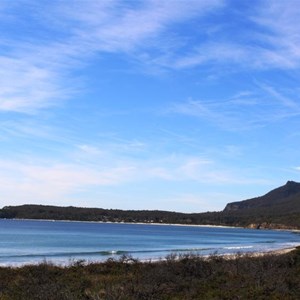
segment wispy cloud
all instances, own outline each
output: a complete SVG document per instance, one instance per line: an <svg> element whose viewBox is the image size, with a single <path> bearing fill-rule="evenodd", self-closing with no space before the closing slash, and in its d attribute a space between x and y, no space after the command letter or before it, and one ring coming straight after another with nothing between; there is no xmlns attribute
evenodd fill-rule
<svg viewBox="0 0 300 300"><path fill-rule="evenodd" d="M300 110L299 97L294 93L288 90L281 91L278 87L263 82L253 81L253 92L240 92L228 98L222 98L210 101L200 100L189 100L179 103L175 103L170 107L169 112L198 118L206 120L224 130L236 131L254 129L260 127L286 119L292 118L300 114Z"/></svg>
<svg viewBox="0 0 300 300"><path fill-rule="evenodd" d="M87 42L90 48L100 51L109 51L109 52L138 50L136 48L146 48L150 46L157 46L158 42L154 40L172 24L184 21L193 17L205 14L210 10L222 6L224 1L220 0L188 1L190 2L178 1L171 2L167 1L148 0L138 3L126 3L118 1L103 2L93 3L84 8L79 4L80 9L76 9L77 3L71 10L68 3L66 3L69 13L63 15L63 18L69 17L71 21L80 21L80 26L75 29L76 36L80 38L81 42ZM62 12L66 11L64 3Z"/></svg>
<svg viewBox="0 0 300 300"><path fill-rule="evenodd" d="M224 101L221 99L218 101L213 101L189 100L185 102L173 104L173 105L168 112L172 113L189 116L208 121L212 124L224 130L246 130L250 128L256 127L262 125L256 122L259 120L249 119L249 115L245 120L244 118L245 116L242 111L241 108L248 106L248 104L237 104L230 101Z"/></svg>
<svg viewBox="0 0 300 300"><path fill-rule="evenodd" d="M108 187L114 189L132 185L142 187L153 183L153 187L164 183L184 187L186 183L200 185L212 184L216 186L223 186L228 184L243 185L266 183L263 179L245 170L234 169L206 157L201 157L179 154L158 157L148 154L146 159L127 157L123 154L117 153L106 147L102 149L97 146L81 144L74 149L76 154L70 153L61 160L38 156L16 157L0 160L0 193L3 198L8 198L17 203L57 203L67 201L79 194L88 195L91 189L95 193L85 200L86 206L96 202L95 196ZM172 190L168 191L162 189L165 195L172 195Z"/></svg>
<svg viewBox="0 0 300 300"><path fill-rule="evenodd" d="M240 45L229 42L211 42L207 43L204 43L198 46L185 56L178 56L173 64L173 68L180 69L194 67L201 65L205 65L209 63L216 64L237 64L243 66L249 56L250 51L246 48Z"/></svg>
<svg viewBox="0 0 300 300"><path fill-rule="evenodd" d="M162 40L161 34L172 24L186 20L196 15L203 14L208 10L222 5L223 1L219 0L207 1L194 1L190 2L178 1L173 2L151 0L138 3L115 1L96 1L72 2L64 1L40 4L29 2L30 9L26 9L27 17L37 20L41 26L41 35L36 37L24 34L21 39L3 38L0 42L6 48L0 55L1 70L0 75L0 110L30 113L40 109L59 104L62 100L69 97L80 89L80 84L75 84L70 72L77 68L82 67L95 55L103 52L122 53L135 56L135 58L143 57L142 53L149 48L156 48ZM18 20L13 17L14 10L9 8L12 23ZM15 10L22 9L17 5L13 5ZM8 21L3 24L4 29ZM22 20L17 21L22 25ZM53 39L47 39L50 35ZM1 8L5 10L5 5Z"/></svg>
<svg viewBox="0 0 300 300"><path fill-rule="evenodd" d="M28 0L27 18L37 20L41 27L39 36L26 35L26 30L21 39L11 38L4 35L0 42L3 47L0 53L0 110L32 113L38 110L56 105L80 90L82 84L71 74L74 69L85 67L95 55L103 53L121 53L127 55L129 59L148 65L180 70L180 69L191 68L208 63L222 65L233 64L249 68L297 68L300 62L300 42L298 21L300 14L300 10L296 2L260 1L250 12L248 21L257 24L257 29L239 28L249 39L246 44L244 39L226 31L226 26L220 19L218 24L208 23L198 32L199 38L195 43L183 34L172 30L174 25L196 18L199 23L202 17L214 10L226 7L226 1L221 0L201 1L160 1L152 0L140 2L104 1L92 1L76 2L62 1L49 4L35 2ZM6 2L1 3L1 12L8 11L8 17L2 20L3 31L10 22L19 22L20 27L25 24L29 26L28 19L20 20L14 17L14 12L24 7L21 3L8 6ZM210 32L217 26L218 30L213 32L213 41Z"/></svg>
<svg viewBox="0 0 300 300"><path fill-rule="evenodd" d="M264 56L266 63L280 67L287 68L292 68L299 67L300 59L300 41L299 28L300 8L297 1L293 0L288 2L272 0L270 1L264 1L263 4L257 12L253 19L256 23L262 26L265 30L260 36L261 40L270 48L265 50Z"/></svg>
<svg viewBox="0 0 300 300"><path fill-rule="evenodd" d="M165 57L161 61L162 65L177 69L193 68L204 65L215 66L222 69L226 66L233 66L230 71L235 72L245 69L251 70L280 69L288 70L298 68L300 64L300 44L299 25L300 9L297 1L280 1L273 0L269 1L257 1L247 13L243 12L242 17L252 25L243 27L239 24L232 28L228 25L227 18L225 24L224 19L218 19L218 30L213 34L213 38L204 35L203 39L199 38L193 46L189 45L184 52L180 51L176 51ZM215 24L209 24L208 28L214 28Z"/></svg>
<svg viewBox="0 0 300 300"><path fill-rule="evenodd" d="M0 53L0 92L0 110L32 113L37 110L57 105L63 100L78 92L82 86L71 74L74 69L82 68L96 55L103 53L123 53L134 61L164 68L179 69L191 68L208 63L222 65L233 64L250 68L263 68L267 67L292 68L299 66L300 53L299 49L300 42L298 21L300 14L300 10L297 5L289 5L285 2L271 1L258 5L252 10L248 19L259 26L248 33L247 28L240 28L251 38L246 45L243 39L232 40L229 34L224 38L222 33L227 27L220 23L213 41L209 38L210 30L216 26L215 24L206 25L199 34L207 37L195 44L188 42L189 38L172 31L173 25L204 16L212 10L225 7L226 2L221 0L207 1L160 1L152 0L140 2L139 5L115 1L91 1L69 3L64 1L45 5L32 3L27 13L41 24L41 35L36 37L24 34L21 39L2 38L0 42L5 50ZM10 22L16 22L13 13L21 7L16 4L11 6L2 5L2 11L9 10L10 19L4 22L3 29ZM54 39L47 38L54 32L56 34Z"/></svg>
<svg viewBox="0 0 300 300"><path fill-rule="evenodd" d="M0 110L5 111L10 111L32 113L39 109L55 105L57 100L66 97L69 93L68 89L58 84L58 80L62 78L57 74L49 69L34 64L22 59L3 57L3 55L0 59L1 70L0 68Z"/></svg>
<svg viewBox="0 0 300 300"><path fill-rule="evenodd" d="M143 150L134 148L128 148L127 141L125 144L119 143L109 144L101 146L83 145L78 146L78 150L73 158L77 161L84 165L90 165L91 160L93 169L109 171L111 169L126 169L131 171L131 176L126 177L125 181L145 182L153 180L158 180L173 182L193 181L204 182L212 182L219 177L218 183L233 180L225 171L214 163L214 161L204 156L194 156L175 153L163 156L151 153L151 146L143 147ZM142 156L137 155L136 151L144 151ZM135 153L134 157L131 153Z"/></svg>
<svg viewBox="0 0 300 300"><path fill-rule="evenodd" d="M291 95L287 96L284 94L280 92L274 87L270 85L263 83L257 83L257 84L262 90L266 92L266 94L270 96L273 100L278 101L278 106L292 110L295 113L299 113L300 111L299 99L296 98L300 98L296 95Z"/></svg>
<svg viewBox="0 0 300 300"><path fill-rule="evenodd" d="M38 163L22 162L6 160L6 161L1 160L0 165L1 169L0 173L1 193L2 197L11 199L13 203L58 203L72 197L74 194L82 192L87 188L116 185L130 180L133 170L129 167L113 167L109 169L98 170L78 164L69 164L50 162Z"/></svg>

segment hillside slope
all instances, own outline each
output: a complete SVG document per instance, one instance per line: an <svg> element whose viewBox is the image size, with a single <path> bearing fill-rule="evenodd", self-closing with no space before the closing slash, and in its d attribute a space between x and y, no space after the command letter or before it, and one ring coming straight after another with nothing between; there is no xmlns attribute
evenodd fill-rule
<svg viewBox="0 0 300 300"><path fill-rule="evenodd" d="M235 225L239 225L256 228L300 228L300 183L289 181L286 184L273 190L262 196L246 200L236 202L228 203L222 213L229 220L235 222Z"/></svg>
<svg viewBox="0 0 300 300"><path fill-rule="evenodd" d="M262 196L246 200L236 202L228 203L225 208L224 212L245 210L254 208L269 209L274 210L275 208L280 209L280 214L284 211L288 212L300 212L300 183L292 181L288 181L286 184L273 190Z"/></svg>

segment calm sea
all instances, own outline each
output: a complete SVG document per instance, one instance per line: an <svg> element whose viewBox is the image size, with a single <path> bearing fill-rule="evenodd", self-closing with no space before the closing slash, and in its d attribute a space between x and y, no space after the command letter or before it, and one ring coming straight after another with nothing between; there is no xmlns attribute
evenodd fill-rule
<svg viewBox="0 0 300 300"><path fill-rule="evenodd" d="M241 252L247 252L266 251L292 247L300 244L300 234L284 231L258 230L235 228L162 225L120 224L79 222L47 221L0 220L0 265L21 265L27 263L35 263L45 261L50 261L56 263L67 264L72 261L82 259L88 261L102 261L111 257L117 258L125 254L140 259L154 259L163 258L172 253L191 253L205 255L217 253L222 254Z"/></svg>

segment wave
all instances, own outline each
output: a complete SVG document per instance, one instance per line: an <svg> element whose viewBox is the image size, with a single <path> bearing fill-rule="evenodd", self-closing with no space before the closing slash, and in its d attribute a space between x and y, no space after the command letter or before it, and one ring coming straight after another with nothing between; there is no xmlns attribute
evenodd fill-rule
<svg viewBox="0 0 300 300"><path fill-rule="evenodd" d="M36 253L26 254L4 255L0 255L0 258L21 258L25 259L34 258L57 257L77 257L100 256L111 256L132 255L136 254L159 253L170 253L187 252L185 253L192 252L199 252L203 251L214 250L214 248L180 248L176 249L158 249L136 250L109 250L91 251L75 252L77 251L71 252L73 251L67 252L52 252Z"/></svg>
<svg viewBox="0 0 300 300"><path fill-rule="evenodd" d="M265 241L257 241L254 243L259 244L273 244L278 243L278 241L272 240L269 240Z"/></svg>
<svg viewBox="0 0 300 300"><path fill-rule="evenodd" d="M118 251L113 250L109 251L97 251L77 252L56 252L46 253L48 252L42 253L23 254L15 255L1 255L0 257L3 258L34 258L55 257L62 257L83 256L94 256L98 255L102 256L115 255L120 255L128 253L128 251Z"/></svg>
<svg viewBox="0 0 300 300"><path fill-rule="evenodd" d="M249 249L254 247L252 246L227 246L229 247L225 247L222 249L234 250L245 249Z"/></svg>
<svg viewBox="0 0 300 300"><path fill-rule="evenodd" d="M119 257L123 255L131 256L130 255L139 257L152 255L155 256L162 255L160 256L165 256L172 253L176 254L183 253L201 254L205 255L216 252L220 252L221 253L225 251L234 252L241 250L241 251L249 249L255 250L259 250L258 246L250 245L231 245L233 246L213 247L201 247L181 248L159 249L124 250L122 249L109 250L89 251L70 251L46 252L39 253L17 254L0 254L0 260L4 260L13 259L21 260L53 258L86 258L97 257L101 258L110 257ZM275 241L268 241L264 243L275 243ZM283 249L284 247L282 244L281 246Z"/></svg>

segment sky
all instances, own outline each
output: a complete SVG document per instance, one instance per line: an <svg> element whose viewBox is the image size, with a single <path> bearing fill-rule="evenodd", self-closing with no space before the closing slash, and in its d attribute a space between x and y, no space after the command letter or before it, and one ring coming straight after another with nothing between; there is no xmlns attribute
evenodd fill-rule
<svg viewBox="0 0 300 300"><path fill-rule="evenodd" d="M0 0L0 207L30 203L35 204L128 209L153 209L184 212L221 211L228 202L238 201L261 195L291 180L300 181L300 0L294 0L97 0L40 0Z"/></svg>

